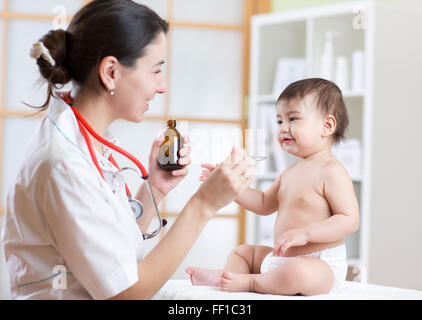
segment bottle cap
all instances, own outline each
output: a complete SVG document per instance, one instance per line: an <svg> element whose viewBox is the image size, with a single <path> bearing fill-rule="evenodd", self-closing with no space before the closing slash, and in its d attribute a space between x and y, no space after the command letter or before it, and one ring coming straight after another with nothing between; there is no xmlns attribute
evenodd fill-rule
<svg viewBox="0 0 422 320"><path fill-rule="evenodd" d="M177 120L171 119L167 121L167 126L172 127L176 127L176 121Z"/></svg>

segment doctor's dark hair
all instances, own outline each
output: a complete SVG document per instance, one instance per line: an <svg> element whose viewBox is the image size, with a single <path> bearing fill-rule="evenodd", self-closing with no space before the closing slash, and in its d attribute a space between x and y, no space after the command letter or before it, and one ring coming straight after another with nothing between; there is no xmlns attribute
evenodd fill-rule
<svg viewBox="0 0 422 320"><path fill-rule="evenodd" d="M329 115L335 116L336 126L333 136L333 142L338 143L344 139L349 122L349 118L346 106L343 99L342 93L339 87L334 83L325 79L319 78L309 78L294 82L287 86L280 95L277 101L277 104L281 104L288 103L293 100L302 100L309 94L315 94L314 98L320 111L324 116Z"/></svg>
<svg viewBox="0 0 422 320"><path fill-rule="evenodd" d="M37 65L42 76L48 84L47 95L47 101L39 108L43 110L47 109L51 97L54 93L54 89L59 89L71 80L75 81L80 87L90 86L99 93L101 88L106 89L99 76L97 70L100 63L104 57L113 56L123 65L129 68L135 67L137 59L145 55L146 47L157 39L162 32L167 34L169 26L167 22L162 19L152 10L145 6L129 0L94 0L79 10L73 18L67 30L51 30L39 40L47 48L55 62L54 66L42 57L37 59Z"/></svg>

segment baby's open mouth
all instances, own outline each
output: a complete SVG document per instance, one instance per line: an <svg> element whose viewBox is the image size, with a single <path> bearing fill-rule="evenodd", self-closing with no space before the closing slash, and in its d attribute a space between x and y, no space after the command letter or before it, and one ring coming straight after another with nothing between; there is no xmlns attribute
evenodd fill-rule
<svg viewBox="0 0 422 320"><path fill-rule="evenodd" d="M293 141L295 139L285 137L283 138L282 139L282 143L289 143Z"/></svg>

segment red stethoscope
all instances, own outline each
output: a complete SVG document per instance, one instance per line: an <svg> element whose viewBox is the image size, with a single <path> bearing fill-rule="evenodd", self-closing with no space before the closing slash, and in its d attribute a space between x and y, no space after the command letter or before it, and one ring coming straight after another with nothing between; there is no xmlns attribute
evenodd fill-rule
<svg viewBox="0 0 422 320"><path fill-rule="evenodd" d="M87 131L97 140L106 146L118 152L126 157L134 163L138 167L142 174L142 179L144 179L150 196L156 211L159 222L158 228L154 231L143 235L144 240L152 238L159 234L161 228L168 224L166 220L161 218L160 214L148 180L148 174L141 162L128 152L116 145L108 141L95 132L92 128L79 112L76 109L73 105L68 93L58 93L64 102L70 106L77 120L79 128L87 145L91 158L95 166L103 179L106 180L100 167L91 140L88 135ZM133 198L127 185L125 182L125 187L128 200L136 219L140 218L143 212L143 204L138 200ZM127 167L121 169L111 154L108 159L120 172L126 170L132 170L139 175L139 174L135 169Z"/></svg>

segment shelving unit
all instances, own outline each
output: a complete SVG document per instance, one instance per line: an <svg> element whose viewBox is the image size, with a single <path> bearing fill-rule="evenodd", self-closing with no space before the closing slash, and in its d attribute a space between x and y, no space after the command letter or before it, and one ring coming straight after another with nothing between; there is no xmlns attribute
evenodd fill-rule
<svg viewBox="0 0 422 320"><path fill-rule="evenodd" d="M357 139L360 143L360 173L351 175L360 207L360 230L345 240L348 253L348 261L350 266L359 268L361 281L366 282L368 261L369 243L369 207L371 124L372 104L372 71L368 61L372 61L373 51L373 4L369 1L363 1L323 6L280 13L274 13L254 16L251 25L250 95L249 100L249 130L265 129L269 122L262 121L262 117L268 117L268 110L273 109L274 127L276 126L275 103L280 92L272 93L277 63L280 58L305 58L305 73L304 78L321 77L321 61L326 31L334 31L339 35L334 41L334 56L346 56L349 60L349 74L352 75L351 56L354 51L362 51L364 59L364 85L356 90L346 86L342 91L349 114L350 123L346 139ZM247 212L247 241L259 244L273 246L272 228L273 218L258 216ZM274 138L267 138L269 142L268 151L270 164L258 166L258 174L255 181L255 187L264 190L277 178L283 169L278 166L281 158L273 158L276 146L270 141ZM297 160L283 151L279 151L285 161L284 168ZM349 77L349 84L353 83Z"/></svg>

